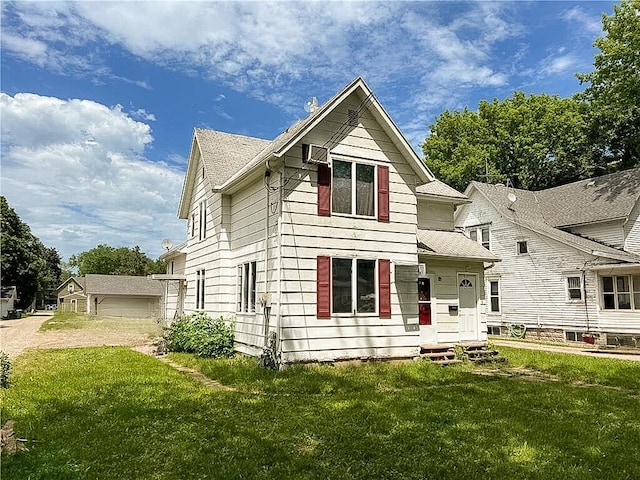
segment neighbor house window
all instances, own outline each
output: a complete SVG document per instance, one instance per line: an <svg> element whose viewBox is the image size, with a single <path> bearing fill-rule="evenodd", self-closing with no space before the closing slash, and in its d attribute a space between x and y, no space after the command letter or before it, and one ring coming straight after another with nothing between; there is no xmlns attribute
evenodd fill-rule
<svg viewBox="0 0 640 480"><path fill-rule="evenodd" d="M565 337L566 341L577 342L582 342L583 340L583 336L582 332L569 331L565 331Z"/></svg>
<svg viewBox="0 0 640 480"><path fill-rule="evenodd" d="M617 276L605 276L601 277L602 281L603 307L605 309L627 310L636 309L640 309L640 275L621 275Z"/></svg>
<svg viewBox="0 0 640 480"><path fill-rule="evenodd" d="M373 314L377 312L381 318L391 318L390 267L390 261L383 259L377 260L345 258L317 257L317 317L322 318L328 318L333 314Z"/></svg>
<svg viewBox="0 0 640 480"><path fill-rule="evenodd" d="M253 261L238 266L237 285L237 312L251 313L255 312L256 298L256 269L257 263Z"/></svg>
<svg viewBox="0 0 640 480"><path fill-rule="evenodd" d="M580 276L567 276L567 292L568 300L582 300L582 281Z"/></svg>
<svg viewBox="0 0 640 480"><path fill-rule="evenodd" d="M196 310L203 310L205 302L205 270L203 269L197 271L196 282Z"/></svg>
<svg viewBox="0 0 640 480"><path fill-rule="evenodd" d="M489 280L489 285L490 313L500 313L500 301L499 280Z"/></svg>
<svg viewBox="0 0 640 480"><path fill-rule="evenodd" d="M526 240L522 241L518 241L517 244L517 254L520 255L527 254L528 252L528 244Z"/></svg>
<svg viewBox="0 0 640 480"><path fill-rule="evenodd" d="M466 229L469 233L469 238L476 242L481 244L486 249L490 250L490 225L481 225L479 226L467 227Z"/></svg>
<svg viewBox="0 0 640 480"><path fill-rule="evenodd" d="M371 165L345 161L335 160L332 167L333 172L332 193L332 211L336 213L351 214L361 216L373 217L375 214L375 166Z"/></svg>
<svg viewBox="0 0 640 480"><path fill-rule="evenodd" d="M199 240L203 240L206 236L207 232L207 201L205 200L199 203Z"/></svg>

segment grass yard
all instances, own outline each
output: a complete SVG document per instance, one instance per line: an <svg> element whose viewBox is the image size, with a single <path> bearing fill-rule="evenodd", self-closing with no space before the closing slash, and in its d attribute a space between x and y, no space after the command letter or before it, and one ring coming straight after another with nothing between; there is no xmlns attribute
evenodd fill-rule
<svg viewBox="0 0 640 480"><path fill-rule="evenodd" d="M252 359L207 360L176 353L170 357L232 387L235 391L209 389L153 358L119 347L29 351L14 361L13 387L2 392L2 420L15 419L17 436L35 440L28 452L2 458L2 478L29 479L241 479L555 479L640 479L640 363L580 357L578 363L570 356L501 348L513 365L541 372L540 376L476 375L468 365L444 368L422 362L400 365L377 363L354 367L295 367L283 372L259 370Z"/></svg>
<svg viewBox="0 0 640 480"><path fill-rule="evenodd" d="M152 337L162 335L162 329L155 318L104 317L80 313L56 311L51 319L44 321L39 330L40 332L67 330L84 330L98 332L108 331L145 333Z"/></svg>

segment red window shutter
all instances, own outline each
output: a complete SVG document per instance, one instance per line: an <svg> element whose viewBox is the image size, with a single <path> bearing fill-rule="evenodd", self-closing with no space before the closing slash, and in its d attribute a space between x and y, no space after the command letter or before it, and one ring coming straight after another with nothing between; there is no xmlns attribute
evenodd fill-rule
<svg viewBox="0 0 640 480"><path fill-rule="evenodd" d="M331 258L326 256L317 256L317 318L330 318L331 314Z"/></svg>
<svg viewBox="0 0 640 480"><path fill-rule="evenodd" d="M390 218L389 211L389 166L378 166L378 221L383 222L389 222Z"/></svg>
<svg viewBox="0 0 640 480"><path fill-rule="evenodd" d="M328 165L322 164L318 164L318 216L331 216L331 170Z"/></svg>
<svg viewBox="0 0 640 480"><path fill-rule="evenodd" d="M379 318L391 318L391 299L390 276L390 260L384 259L379 259L378 262L379 302Z"/></svg>

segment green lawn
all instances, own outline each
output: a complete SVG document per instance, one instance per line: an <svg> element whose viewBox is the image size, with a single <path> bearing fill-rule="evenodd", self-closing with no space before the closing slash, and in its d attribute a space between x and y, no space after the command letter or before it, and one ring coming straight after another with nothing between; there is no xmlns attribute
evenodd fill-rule
<svg viewBox="0 0 640 480"><path fill-rule="evenodd" d="M203 479L207 478L322 479L570 479L640 479L638 452L640 441L640 363L588 358L575 366L567 355L567 369L556 368L547 353L533 352L531 359L519 357L521 349L500 349L512 362L511 367L522 365L547 373L541 377L476 375L468 365L445 369L422 362L400 365L378 363L355 367L295 367L279 373L257 369L254 359L206 360L183 354L171 354L172 360L192 366L236 391L211 390L153 358L117 346L81 349L30 351L14 361L13 388L3 391L2 420L15 419L17 436L34 439L29 452L2 458L2 478L28 479ZM593 383L594 378L600 385L583 386L574 382Z"/></svg>
<svg viewBox="0 0 640 480"><path fill-rule="evenodd" d="M89 333L116 332L126 334L143 334L153 338L157 337L162 335L162 328L155 318L104 317L80 313L56 311L53 317L43 322L39 330L42 332L68 330L84 330Z"/></svg>

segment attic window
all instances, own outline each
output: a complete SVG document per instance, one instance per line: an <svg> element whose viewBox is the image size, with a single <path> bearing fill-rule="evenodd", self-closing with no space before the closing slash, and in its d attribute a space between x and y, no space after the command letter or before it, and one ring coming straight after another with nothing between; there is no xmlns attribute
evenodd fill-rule
<svg viewBox="0 0 640 480"><path fill-rule="evenodd" d="M528 245L526 240L522 241L518 241L517 244L517 254L519 255L523 255L528 253Z"/></svg>
<svg viewBox="0 0 640 480"><path fill-rule="evenodd" d="M359 124L359 114L357 110L348 109L348 125L350 126L357 127Z"/></svg>
<svg viewBox="0 0 640 480"><path fill-rule="evenodd" d="M68 291L69 293L73 293L74 291L74 286L71 282L68 286Z"/></svg>

